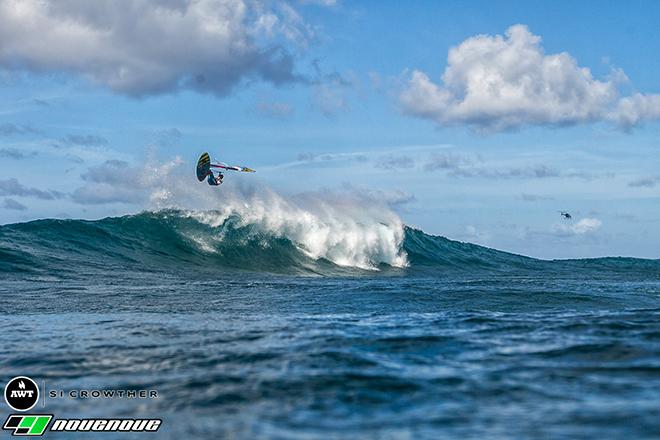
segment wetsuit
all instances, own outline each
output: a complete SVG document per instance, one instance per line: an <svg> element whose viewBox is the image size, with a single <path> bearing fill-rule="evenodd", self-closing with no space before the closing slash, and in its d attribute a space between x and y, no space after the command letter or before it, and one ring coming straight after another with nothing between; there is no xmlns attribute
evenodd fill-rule
<svg viewBox="0 0 660 440"><path fill-rule="evenodd" d="M219 183L212 172L209 172L207 180L208 184L212 186L216 186L220 185L221 182L221 178Z"/></svg>

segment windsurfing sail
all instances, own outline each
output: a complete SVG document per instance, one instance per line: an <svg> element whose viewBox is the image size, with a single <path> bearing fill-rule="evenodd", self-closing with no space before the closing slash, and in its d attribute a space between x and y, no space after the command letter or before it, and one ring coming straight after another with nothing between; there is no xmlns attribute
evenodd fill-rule
<svg viewBox="0 0 660 440"><path fill-rule="evenodd" d="M211 162L209 154L205 151L200 157L197 163L196 172L197 177L200 182L204 180L208 175L210 171Z"/></svg>

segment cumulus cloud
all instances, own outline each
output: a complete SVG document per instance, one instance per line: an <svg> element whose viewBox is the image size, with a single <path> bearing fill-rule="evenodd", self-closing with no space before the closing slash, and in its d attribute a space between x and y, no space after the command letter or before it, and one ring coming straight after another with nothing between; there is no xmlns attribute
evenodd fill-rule
<svg viewBox="0 0 660 440"><path fill-rule="evenodd" d="M0 196L16 196L33 197L45 200L52 200L64 197L64 194L60 192L51 190L43 190L36 188L26 186L22 184L15 178L12 178L4 180L0 180Z"/></svg>
<svg viewBox="0 0 660 440"><path fill-rule="evenodd" d="M591 234L599 230L603 223L599 219L586 217L574 223L568 224L558 224L553 227L553 232L558 235L563 236L571 236Z"/></svg>
<svg viewBox="0 0 660 440"><path fill-rule="evenodd" d="M118 160L109 160L98 166L92 167L85 173L81 175L82 179L88 183L83 186L78 188L72 193L72 199L76 202L82 204L101 204L117 202L126 203L137 203L143 201L147 196L140 192L139 188L143 186L140 181L143 170L130 166L127 162Z"/></svg>
<svg viewBox="0 0 660 440"><path fill-rule="evenodd" d="M35 72L73 72L120 93L133 96L143 96L188 89L224 96L244 80L257 79L279 84L296 80L293 50L308 43L314 32L293 8L284 2L263 2L256 0L129 0L125 1L101 0L82 2L75 0L0 0L0 67L11 70L27 70Z"/></svg>
<svg viewBox="0 0 660 440"><path fill-rule="evenodd" d="M12 210L23 211L27 210L27 207L19 202L13 199L9 198L5 198L2 207L5 209Z"/></svg>
<svg viewBox="0 0 660 440"><path fill-rule="evenodd" d="M87 205L115 203L141 203L147 201L163 184L172 168L182 163L178 157L173 160L159 165L148 164L143 167L135 167L124 161L118 160L108 160L98 166L91 167L81 177L86 183L74 191L71 196L76 203Z"/></svg>
<svg viewBox="0 0 660 440"><path fill-rule="evenodd" d="M441 125L466 124L482 131L498 131L536 125L558 126L609 120L627 128L644 121L660 119L660 95L635 95L619 99L618 84L626 79L622 71L615 71L605 80L596 80L588 68L579 66L576 60L569 53L545 54L539 36L532 34L525 25L513 25L501 36L480 35L469 38L449 51L448 64L442 76L442 82L438 84L422 71L413 70L400 96L401 109L407 114L432 120Z"/></svg>
<svg viewBox="0 0 660 440"><path fill-rule="evenodd" d="M620 99L618 103L616 111L611 114L611 118L620 125L623 129L629 129L640 123L647 121L651 121L660 119L660 94L646 95L636 93L634 95Z"/></svg>

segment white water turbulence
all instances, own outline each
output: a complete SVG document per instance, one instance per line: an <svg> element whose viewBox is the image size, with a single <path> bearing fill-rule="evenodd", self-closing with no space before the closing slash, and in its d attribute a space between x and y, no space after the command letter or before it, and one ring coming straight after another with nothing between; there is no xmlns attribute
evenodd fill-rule
<svg viewBox="0 0 660 440"><path fill-rule="evenodd" d="M161 170L161 182L166 182L164 187L153 188L150 199L152 209L172 208L185 210L189 216L212 227L220 227L229 217L238 218L238 226L253 226L257 230L290 240L306 255L315 259L324 258L338 265L375 270L382 263L397 267L408 266L407 257L402 248L404 236L404 224L397 214L384 202L354 190L309 192L290 196L282 195L259 183L256 178L248 182L241 176L230 176L220 188L200 184L188 174L178 173L179 164L165 171ZM189 237L199 243L199 237ZM215 240L223 237L208 237ZM165 180L163 174L170 174Z"/></svg>

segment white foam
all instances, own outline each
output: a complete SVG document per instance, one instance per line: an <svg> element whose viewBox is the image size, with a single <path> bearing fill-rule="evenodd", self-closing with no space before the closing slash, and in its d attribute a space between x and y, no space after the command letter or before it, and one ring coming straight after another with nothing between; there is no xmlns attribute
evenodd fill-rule
<svg viewBox="0 0 660 440"><path fill-rule="evenodd" d="M249 186L225 183L221 188L211 188L190 178L171 176L163 182L169 182L166 188L159 188L151 199L153 209L174 208L186 210L187 214L199 221L214 227L220 226L232 215L237 216L240 226L252 225L258 230L280 237L285 237L297 245L302 252L314 259L324 258L338 265L377 270L377 264L383 263L397 267L407 266L407 257L401 246L404 236L404 225L400 218L385 204L359 193L347 191L341 192L324 191L293 196L284 196L268 188L257 185Z"/></svg>

